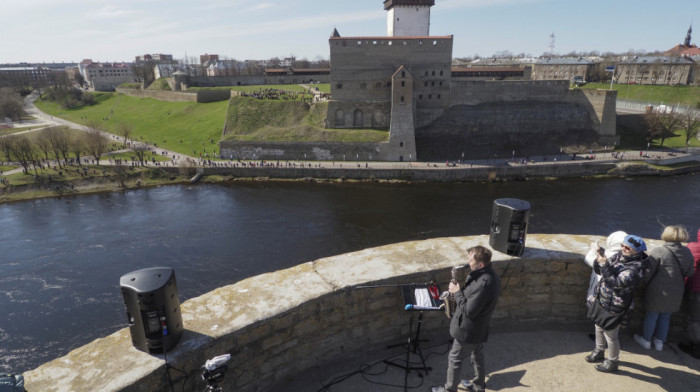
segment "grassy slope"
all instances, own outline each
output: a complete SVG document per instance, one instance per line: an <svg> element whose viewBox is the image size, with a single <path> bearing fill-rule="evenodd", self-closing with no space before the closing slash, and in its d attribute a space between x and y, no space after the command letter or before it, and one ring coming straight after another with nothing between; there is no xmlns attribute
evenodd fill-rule
<svg viewBox="0 0 700 392"><path fill-rule="evenodd" d="M700 86L663 86L635 85L613 84L612 89L618 91L618 99L625 100L643 102L648 102L652 104L658 104L662 103L669 104L679 104L684 107L688 106L692 108L700 108ZM585 89L610 89L610 83L591 83L581 87Z"/></svg>
<svg viewBox="0 0 700 392"><path fill-rule="evenodd" d="M226 130L224 134L224 140L254 141L288 141L313 142L383 142L388 140L389 132L385 130L359 129L348 129L340 130L324 128L328 104L323 102L312 105L308 103L296 101L266 101L243 97L236 97L231 100Z"/></svg>
<svg viewBox="0 0 700 392"><path fill-rule="evenodd" d="M62 109L59 105L53 102L35 102L42 111L85 125L91 120L97 120L106 131L114 133L116 124L123 122L131 124L134 128L133 137L187 155L194 155L193 151L199 152L204 148L213 151L220 137L225 120L228 101L209 103L169 102L146 98L139 98L113 93L96 93L98 104L75 110Z"/></svg>

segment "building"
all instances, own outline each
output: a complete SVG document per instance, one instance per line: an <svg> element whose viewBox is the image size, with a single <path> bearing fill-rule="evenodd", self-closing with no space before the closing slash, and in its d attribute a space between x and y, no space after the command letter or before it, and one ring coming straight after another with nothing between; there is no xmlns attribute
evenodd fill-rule
<svg viewBox="0 0 700 392"><path fill-rule="evenodd" d="M173 60L173 56L170 54L146 54L142 56L135 56L135 63L137 64L146 62L158 64L172 64L177 62Z"/></svg>
<svg viewBox="0 0 700 392"><path fill-rule="evenodd" d="M615 77L618 84L666 85L689 85L693 80L693 72L695 64L693 60L683 57L666 57L662 56L654 57L641 57L635 56L635 57L619 62L616 67L615 72Z"/></svg>
<svg viewBox="0 0 700 392"><path fill-rule="evenodd" d="M388 130L388 141L377 143L302 143L221 141L221 155L242 158L255 156L261 159L295 159L301 154L309 159L342 160L351 156L361 160L406 161L438 161L510 156L514 150L521 156L558 153L563 146L598 143L613 145L618 141L615 131L615 91L570 89L569 80L584 70L575 69L558 71L556 75L560 80L528 80L526 66L504 67L452 67L453 36L430 36L430 8L435 4L434 0L386 0L383 7L387 12L387 36L342 36L335 28L329 38L331 99L327 102L326 127L332 129L371 129ZM276 67L268 75L289 76L289 69ZM576 60L583 63L585 71L593 62Z"/></svg>
<svg viewBox="0 0 700 392"><path fill-rule="evenodd" d="M10 85L14 85L18 82L27 86L35 82L42 81L46 81L48 73L51 72L48 68L37 66L15 66L11 67L0 67L0 86Z"/></svg>
<svg viewBox="0 0 700 392"><path fill-rule="evenodd" d="M532 76L532 80L566 80L571 82L582 77L584 81L590 81L595 65L596 64L592 61L580 57L576 58L545 58L537 60L533 65Z"/></svg>
<svg viewBox="0 0 700 392"><path fill-rule="evenodd" d="M330 68L269 68L264 70L266 79L269 83L267 84L288 84L311 83L324 83L328 82L330 73Z"/></svg>
<svg viewBox="0 0 700 392"><path fill-rule="evenodd" d="M123 83L127 83L136 82L136 79L132 71L131 66L125 63L104 63L94 62L90 59L85 59L79 65L79 69L89 87L96 91L114 91L116 87Z"/></svg>

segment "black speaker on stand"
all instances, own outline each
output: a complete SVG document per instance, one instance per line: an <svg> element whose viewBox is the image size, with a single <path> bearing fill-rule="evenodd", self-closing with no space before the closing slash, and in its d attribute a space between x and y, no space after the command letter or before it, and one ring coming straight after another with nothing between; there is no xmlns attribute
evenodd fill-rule
<svg viewBox="0 0 700 392"><path fill-rule="evenodd" d="M120 279L121 290L123 297L133 345L139 350L149 353L163 353L172 349L177 343L183 331L183 326L179 300L175 277L174 270L166 267L154 267L135 271L124 275Z"/></svg>
<svg viewBox="0 0 700 392"><path fill-rule="evenodd" d="M527 201L510 198L504 198L494 200L490 232L490 237L489 244L495 250L511 255L519 256L523 253L525 246L525 241L529 219L530 205Z"/></svg>

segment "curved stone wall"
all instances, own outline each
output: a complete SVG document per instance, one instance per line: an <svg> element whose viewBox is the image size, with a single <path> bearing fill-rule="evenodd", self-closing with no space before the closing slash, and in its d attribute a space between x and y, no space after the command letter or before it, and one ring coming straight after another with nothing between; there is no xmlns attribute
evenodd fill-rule
<svg viewBox="0 0 700 392"><path fill-rule="evenodd" d="M223 386L225 390L248 391L270 390L289 377L323 363L347 359L385 346L408 334L408 313L404 311L400 290L394 285L436 281L446 290L452 266L466 263L465 249L475 245L488 246L488 235L442 238L394 244L321 259L284 270L252 277L186 301L181 306L185 331L178 345L167 354L169 370L162 355L151 355L138 351L132 346L128 328L93 342L25 374L27 391L144 391L169 390L171 384L178 390L201 390L200 368L208 358L229 352L232 356ZM604 242L605 237L581 235L529 235L526 239L526 250L519 259L494 251L493 265L502 277L503 291L492 324L502 325L549 321L562 323L586 321L584 301L590 270L582 260L591 241ZM449 321L442 312L427 312L422 327L428 332L445 333Z"/></svg>

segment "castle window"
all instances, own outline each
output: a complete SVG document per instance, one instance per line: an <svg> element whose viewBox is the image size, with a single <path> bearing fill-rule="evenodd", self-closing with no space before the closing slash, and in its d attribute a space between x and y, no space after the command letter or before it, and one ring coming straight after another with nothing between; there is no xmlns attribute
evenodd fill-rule
<svg viewBox="0 0 700 392"><path fill-rule="evenodd" d="M428 76L428 72L427 69L425 72L425 76Z"/></svg>
<svg viewBox="0 0 700 392"><path fill-rule="evenodd" d="M428 82L426 82L428 81L424 82L424 87L427 87L428 86Z"/></svg>
<svg viewBox="0 0 700 392"><path fill-rule="evenodd" d="M440 76L443 76L443 72L442 69L440 72Z"/></svg>
<svg viewBox="0 0 700 392"><path fill-rule="evenodd" d="M423 95L421 93L419 96L419 100L422 100L423 99Z"/></svg>
<svg viewBox="0 0 700 392"><path fill-rule="evenodd" d="M428 99L432 99L432 94L430 94L429 96L428 94Z"/></svg>
<svg viewBox="0 0 700 392"><path fill-rule="evenodd" d="M344 126L345 124L345 117L344 112L342 109L338 109L337 111L336 109L335 124L337 126Z"/></svg>
<svg viewBox="0 0 700 392"><path fill-rule="evenodd" d="M441 80L439 83L439 86L442 86L443 84L443 83Z"/></svg>
<svg viewBox="0 0 700 392"><path fill-rule="evenodd" d="M441 94L438 94L437 97L437 99L440 99L441 98Z"/></svg>
<svg viewBox="0 0 700 392"><path fill-rule="evenodd" d="M366 83L361 83L360 85L360 89L366 89L367 85Z"/></svg>
<svg viewBox="0 0 700 392"><path fill-rule="evenodd" d="M336 86L337 89L342 89L343 86L342 83L338 83Z"/></svg>
<svg viewBox="0 0 700 392"><path fill-rule="evenodd" d="M400 98L400 102L403 103L404 103L405 99L404 100L404 96L401 96Z"/></svg>
<svg viewBox="0 0 700 392"><path fill-rule="evenodd" d="M432 72L432 76L435 76L435 72L434 69Z"/></svg>
<svg viewBox="0 0 700 392"><path fill-rule="evenodd" d="M405 71L402 71L401 76L403 78L405 78Z"/></svg>
<svg viewBox="0 0 700 392"><path fill-rule="evenodd" d="M382 83L380 82L376 82L375 84L375 88L381 88Z"/></svg>
<svg viewBox="0 0 700 392"><path fill-rule="evenodd" d="M358 109L356 109L354 113L353 120L353 125L356 127L362 127L363 125L363 114L362 110Z"/></svg>
<svg viewBox="0 0 700 392"><path fill-rule="evenodd" d="M387 87L391 87L391 81L390 81L388 82L387 83Z"/></svg>
<svg viewBox="0 0 700 392"><path fill-rule="evenodd" d="M435 86L435 82L433 80L431 83L431 86Z"/></svg>
<svg viewBox="0 0 700 392"><path fill-rule="evenodd" d="M402 81L401 84L402 87L405 87L405 81Z"/></svg>
<svg viewBox="0 0 700 392"><path fill-rule="evenodd" d="M400 142L400 147L403 147L403 142Z"/></svg>

